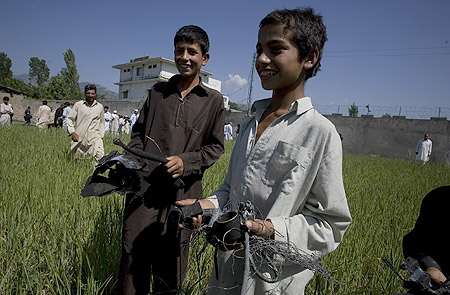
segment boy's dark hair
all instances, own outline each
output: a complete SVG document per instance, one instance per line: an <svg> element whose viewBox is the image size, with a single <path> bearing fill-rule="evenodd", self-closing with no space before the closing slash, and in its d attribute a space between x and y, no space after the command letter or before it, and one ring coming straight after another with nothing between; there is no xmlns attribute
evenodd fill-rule
<svg viewBox="0 0 450 295"><path fill-rule="evenodd" d="M198 43L201 49L203 55L209 52L209 39L207 33L201 28L197 26L193 25L189 25L183 27L179 29L175 35L174 40L174 47L179 41L184 41L191 44Z"/></svg>
<svg viewBox="0 0 450 295"><path fill-rule="evenodd" d="M97 93L97 89L95 84L87 84L85 87L85 92L84 90L85 94L86 94L88 90L95 90L95 93Z"/></svg>
<svg viewBox="0 0 450 295"><path fill-rule="evenodd" d="M306 80L316 75L319 70L321 65L320 62L322 57L324 44L327 40L326 28L322 20L322 16L315 13L312 8L305 8L303 9L292 9L276 10L268 14L265 18L261 20L259 27L261 28L271 24L284 26L284 33L299 50L299 54L302 59L306 58L313 49L317 48L319 52L318 60L314 66L306 72L305 80Z"/></svg>
<svg viewBox="0 0 450 295"><path fill-rule="evenodd" d="M9 97L8 96L4 96L3 99L3 101L9 101Z"/></svg>
<svg viewBox="0 0 450 295"><path fill-rule="evenodd" d="M47 101L45 99L42 103L43 105L47 105Z"/></svg>

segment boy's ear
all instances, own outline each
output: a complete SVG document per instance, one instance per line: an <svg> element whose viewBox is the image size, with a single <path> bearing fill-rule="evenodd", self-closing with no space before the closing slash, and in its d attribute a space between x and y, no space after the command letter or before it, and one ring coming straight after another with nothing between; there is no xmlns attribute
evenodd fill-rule
<svg viewBox="0 0 450 295"><path fill-rule="evenodd" d="M207 53L203 55L202 60L203 58L202 62L202 66L205 66L207 63L210 57L209 53Z"/></svg>
<svg viewBox="0 0 450 295"><path fill-rule="evenodd" d="M310 69L311 68L317 63L319 55L319 50L316 48L315 48L311 50L309 54L306 58L305 61L305 65L304 65L306 69Z"/></svg>

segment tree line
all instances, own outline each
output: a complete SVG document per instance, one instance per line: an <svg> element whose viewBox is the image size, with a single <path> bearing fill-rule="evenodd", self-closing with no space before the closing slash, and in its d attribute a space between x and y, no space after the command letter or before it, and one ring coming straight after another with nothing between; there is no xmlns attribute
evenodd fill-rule
<svg viewBox="0 0 450 295"><path fill-rule="evenodd" d="M19 79L13 78L13 73L11 69L12 62L5 52L0 52L0 85L15 89L25 93L30 97L40 100L71 100L82 99L83 96L80 90L79 83L79 77L75 61L75 55L70 48L63 54L66 67L62 68L60 72L54 76L50 77L50 70L47 65L45 60L37 57L31 57L29 61L29 82L27 83Z"/></svg>

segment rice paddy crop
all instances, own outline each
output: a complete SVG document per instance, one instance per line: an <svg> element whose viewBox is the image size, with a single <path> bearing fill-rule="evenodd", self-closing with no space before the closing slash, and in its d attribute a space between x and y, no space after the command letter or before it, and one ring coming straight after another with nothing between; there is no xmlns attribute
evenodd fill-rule
<svg viewBox="0 0 450 295"><path fill-rule="evenodd" d="M61 129L39 130L33 127L16 125L12 126L0 126L0 294L116 294L117 280L120 259L122 215L124 197L116 194L100 198L96 197L82 198L79 194L88 176L92 174L94 163L90 160L72 159L68 154L70 139ZM306 294L394 294L402 291L401 282L380 260L384 257L390 259L397 267L403 259L401 244L402 238L413 226L418 214L422 198L432 189L442 185L449 185L449 168L438 164L416 165L408 161L345 155L343 169L345 186L353 221L338 249L321 260L323 264L342 284L331 283L319 277L315 277L308 286ZM213 261L211 247L200 253L204 241L200 239L192 245L190 270L182 292L186 294L202 294L207 284ZM204 178L205 196L217 188L224 179L233 142L227 142L226 152L216 164L207 171ZM105 136L105 153L119 149L112 144L113 135ZM120 135L121 140L126 144L130 136Z"/></svg>

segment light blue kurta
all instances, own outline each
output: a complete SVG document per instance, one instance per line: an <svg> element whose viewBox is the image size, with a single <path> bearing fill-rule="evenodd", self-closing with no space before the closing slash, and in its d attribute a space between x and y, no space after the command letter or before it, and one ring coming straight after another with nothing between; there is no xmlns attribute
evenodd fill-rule
<svg viewBox="0 0 450 295"><path fill-rule="evenodd" d="M224 183L208 198L217 206L223 207L226 203L237 204L250 199L261 212L263 218L271 219L276 233L274 239L293 243L301 250L321 256L334 250L342 240L344 234L351 221L342 179L342 149L340 137L333 124L312 108L310 97L304 97L294 102L287 113L274 121L261 135L255 144L255 139L258 123L262 115L271 103L270 99L255 102L253 107L257 114L243 122L231 156L228 172ZM210 279L209 294L240 294L243 277L244 262L242 250L225 252L219 251L218 260L219 280L216 280L214 271ZM252 274L246 294L303 294L306 284L313 276L312 272L285 262L280 281L274 284L266 283Z"/></svg>

